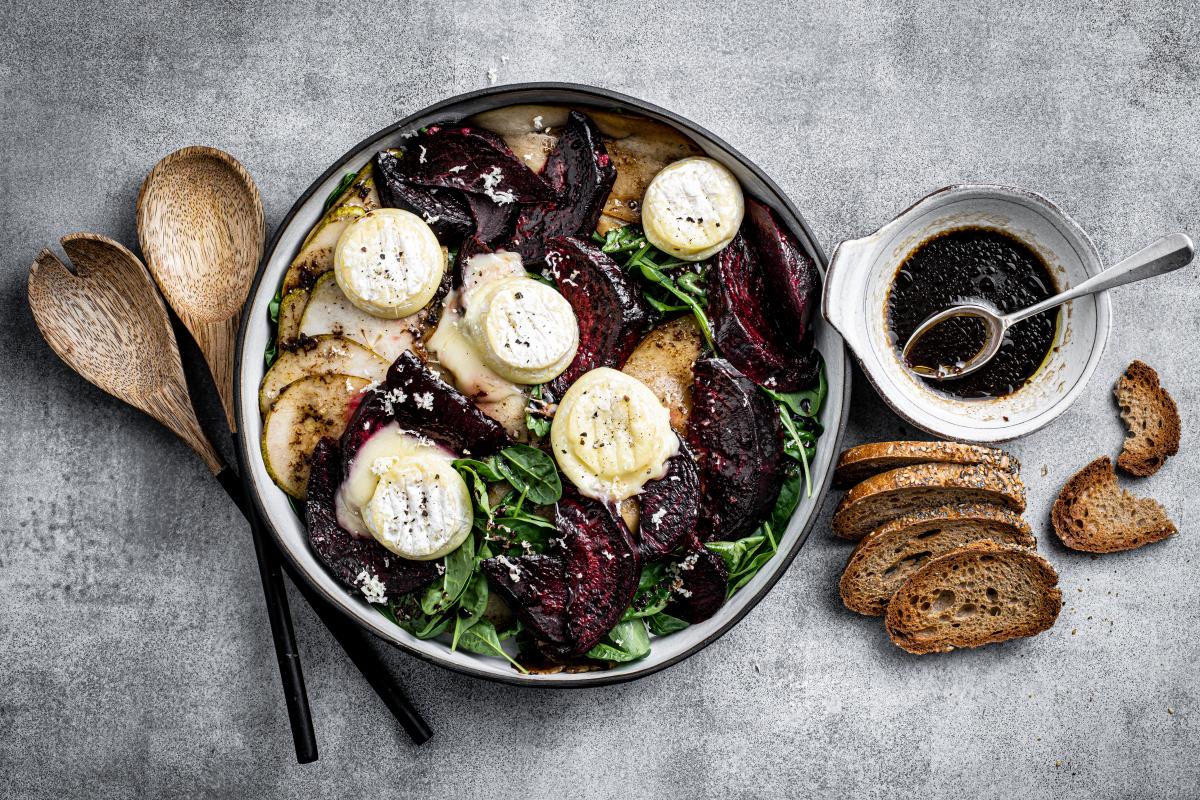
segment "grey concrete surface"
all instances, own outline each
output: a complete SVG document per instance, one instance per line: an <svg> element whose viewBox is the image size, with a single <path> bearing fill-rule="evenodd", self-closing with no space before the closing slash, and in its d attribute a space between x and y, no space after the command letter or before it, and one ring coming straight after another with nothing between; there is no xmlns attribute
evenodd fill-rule
<svg viewBox="0 0 1200 800"><path fill-rule="evenodd" d="M488 84L541 79L598 83L669 107L716 131L764 166L805 213L824 246L868 232L930 189L961 180L1025 185L1061 202L1112 260L1170 229L1200 233L1200 31L1190 2L992 2L829 0L534 5L523 0L370 4L296 2L64 3L24 0L0 8L0 294L0 405L0 795L8 797L856 797L1186 798L1200 796L1196 536L1198 269L1116 292L1115 334L1089 393L1049 429L1012 445L1024 462L1039 545L1060 571L1066 605L1057 627L1037 639L942 657L911 658L889 645L878 622L846 612L836 597L836 579L849 551L820 527L775 590L730 634L691 661L634 684L588 691L521 691L457 676L392 651L387 658L438 732L425 748L412 747L297 596L292 597L323 758L311 766L295 765L245 525L196 459L155 424L77 379L38 338L25 302L25 274L38 249L75 230L102 231L134 247L133 206L141 176L161 155L190 142L233 151L259 180L272 225L325 165L367 134L436 99ZM1137 489L1162 499L1183 533L1139 552L1095 558L1063 551L1048 531L1048 504L1066 476L1099 453L1116 454L1123 433L1109 397L1109 384L1134 356L1156 365L1185 413L1184 452ZM910 434L858 377L847 443ZM191 369L194 387L210 395L203 371Z"/></svg>

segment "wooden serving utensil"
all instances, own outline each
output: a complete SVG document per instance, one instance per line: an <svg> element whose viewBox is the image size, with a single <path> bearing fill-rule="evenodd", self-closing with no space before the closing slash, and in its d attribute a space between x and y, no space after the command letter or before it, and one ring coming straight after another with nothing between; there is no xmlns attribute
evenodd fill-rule
<svg viewBox="0 0 1200 800"><path fill-rule="evenodd" d="M154 166L141 186L136 208L137 231L141 250L159 289L199 346L213 376L230 428L236 430L233 400L234 352L239 316L263 253L265 223L260 191L243 166L230 155L216 148L192 145L171 153Z"/></svg>
<svg viewBox="0 0 1200 800"><path fill-rule="evenodd" d="M252 177L234 157L213 147L188 146L163 158L145 178L137 202L138 236L150 270L169 304L193 334L205 354L226 411L231 433L236 431L233 397L237 324L264 249L265 236L261 195ZM432 730L390 677L364 634L293 572L291 577L323 622L415 743L422 744L432 736ZM276 561L279 557L243 485L234 499L249 522L257 545ZM248 466L243 462L238 465L244 474Z"/></svg>
<svg viewBox="0 0 1200 800"><path fill-rule="evenodd" d="M31 267L28 279L28 298L35 321L50 347L75 371L102 390L142 410L174 432L196 452L229 493L242 493L239 477L228 468L200 428L189 394L176 341L165 307L145 267L135 255L115 241L96 234L79 233L64 237L60 243L76 270L73 274L52 252L43 249ZM257 545L260 572L298 760L304 764L317 759L316 742L282 575L277 562L264 558L263 549Z"/></svg>

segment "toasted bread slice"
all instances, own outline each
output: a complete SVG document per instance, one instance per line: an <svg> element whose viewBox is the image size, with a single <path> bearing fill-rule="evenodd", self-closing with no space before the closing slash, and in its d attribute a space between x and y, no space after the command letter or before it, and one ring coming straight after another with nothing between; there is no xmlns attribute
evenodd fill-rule
<svg viewBox="0 0 1200 800"><path fill-rule="evenodd" d="M999 449L948 441L927 442L923 441L891 441L865 444L845 450L839 457L832 482L836 488L848 488L872 476L904 466L922 463L982 464L1019 474L1020 466L1015 457Z"/></svg>
<svg viewBox="0 0 1200 800"><path fill-rule="evenodd" d="M869 478L851 489L839 503L832 520L833 531L839 536L856 541L884 523L910 512L955 503L991 503L1022 513L1025 507L1025 490L1020 478L1008 471L981 464L960 464L926 463L898 468Z"/></svg>
<svg viewBox="0 0 1200 800"><path fill-rule="evenodd" d="M893 642L910 653L923 654L972 647L1038 634L1052 627L1061 609L1061 592L1056 586L1059 578L1052 566L1042 557L1029 549L985 540L965 545L929 560L902 585L889 602L886 617L886 629Z"/></svg>
<svg viewBox="0 0 1200 800"><path fill-rule="evenodd" d="M1161 505L1152 499L1136 497L1118 486L1111 459L1102 456L1081 469L1065 484L1052 508L1052 521L1056 534L1066 547L1086 552L1103 553L1134 549L1166 538L1178 532Z"/></svg>
<svg viewBox="0 0 1200 800"><path fill-rule="evenodd" d="M843 573L840 583L840 593L846 607L861 614L878 616L884 614L891 597L907 579L929 560L965 544L986 539L1032 549L1036 543L1029 526L1018 514L998 506L986 504L958 504L917 511L887 522L864 537L856 547Z"/></svg>
<svg viewBox="0 0 1200 800"><path fill-rule="evenodd" d="M1116 464L1129 475L1143 477L1155 474L1169 456L1178 454L1180 440L1181 424L1177 407L1172 397L1161 386L1156 371L1141 361L1136 360L1131 363L1114 388L1114 393L1127 429L1127 435Z"/></svg>

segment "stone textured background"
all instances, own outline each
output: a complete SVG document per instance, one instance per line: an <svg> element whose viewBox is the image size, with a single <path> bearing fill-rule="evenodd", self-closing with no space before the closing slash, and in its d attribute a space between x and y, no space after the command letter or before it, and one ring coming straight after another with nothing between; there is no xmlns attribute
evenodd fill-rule
<svg viewBox="0 0 1200 800"><path fill-rule="evenodd" d="M889 645L878 623L842 609L835 581L849 551L819 527L782 582L740 626L693 660L634 684L588 691L520 691L458 676L394 652L387 658L438 732L425 748L413 748L296 595L293 603L323 758L311 766L295 765L245 525L198 460L163 429L76 378L38 337L25 301L25 272L39 249L76 230L102 231L134 247L133 207L140 178L161 155L190 142L233 151L260 181L271 225L324 167L363 136L432 101L489 83L544 79L595 83L642 97L697 120L758 161L800 206L825 247L868 232L927 191L955 181L1022 184L1054 198L1091 233L1105 258L1117 259L1164 231L1200 232L1200 62L1196 16L1188 2L1032 3L831 0L533 5L522 0L393 4L304 2L55 3L21 0L0 9L0 301L0 409L0 794L11 797L775 797L1196 797L1200 791L1195 503L1198 333L1196 267L1156 283L1117 290L1114 336L1090 392L1051 427L1012 446L1025 464L1040 546L1060 571L1066 606L1056 628L1037 639L942 657L911 658ZM1134 356L1155 364L1185 413L1184 453L1138 488L1165 502L1183 534L1138 552L1096 558L1065 552L1048 532L1048 505L1063 479L1097 454L1116 454L1122 434L1108 385ZM858 377L848 443L908 434ZM207 395L204 373L192 369L193 386Z"/></svg>

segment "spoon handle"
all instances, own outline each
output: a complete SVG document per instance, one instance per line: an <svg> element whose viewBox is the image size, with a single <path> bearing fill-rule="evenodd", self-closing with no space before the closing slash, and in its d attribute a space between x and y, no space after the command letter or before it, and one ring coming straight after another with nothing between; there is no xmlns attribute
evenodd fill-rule
<svg viewBox="0 0 1200 800"><path fill-rule="evenodd" d="M1159 276L1186 266L1192 261L1194 248L1191 239L1183 233L1174 233L1162 237L1141 250L1078 285L1007 317L1010 324L1036 315L1079 297L1145 279Z"/></svg>

